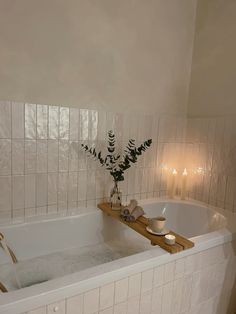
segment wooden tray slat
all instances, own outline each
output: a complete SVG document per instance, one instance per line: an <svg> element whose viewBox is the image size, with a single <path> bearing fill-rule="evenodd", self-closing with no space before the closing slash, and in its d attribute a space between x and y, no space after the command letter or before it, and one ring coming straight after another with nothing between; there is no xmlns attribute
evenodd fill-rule
<svg viewBox="0 0 236 314"><path fill-rule="evenodd" d="M193 247L194 243L180 235L177 234L172 231L168 233L176 236L176 241L175 245L169 245L165 243L164 236L161 236L153 235L148 232L147 233L146 227L148 224L148 218L147 218L143 216L137 219L137 221L133 222L127 222L123 220L120 216L120 211L112 210L109 203L104 203L102 204L98 204L98 208L100 208L103 212L117 220L126 225L137 232L145 237L150 240L152 245L157 245L159 246L170 253L176 253Z"/></svg>

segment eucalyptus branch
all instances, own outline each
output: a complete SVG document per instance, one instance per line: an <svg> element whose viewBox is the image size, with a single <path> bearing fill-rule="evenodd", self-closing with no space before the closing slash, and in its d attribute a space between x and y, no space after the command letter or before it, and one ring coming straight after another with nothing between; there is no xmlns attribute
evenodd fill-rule
<svg viewBox="0 0 236 314"><path fill-rule="evenodd" d="M90 148L86 145L82 144L82 148L93 157L100 162L101 166L104 166L107 171L108 169L115 182L122 181L124 180L124 172L132 166L130 165L137 162L139 156L140 156L150 147L152 143L152 139L146 140L138 147L135 146L135 140L131 139L129 140L127 145L124 150L124 154L122 156L116 152L115 142L116 143L115 135L112 131L108 131L108 144L107 148L108 154L103 158L101 151L97 153L95 148L90 147Z"/></svg>

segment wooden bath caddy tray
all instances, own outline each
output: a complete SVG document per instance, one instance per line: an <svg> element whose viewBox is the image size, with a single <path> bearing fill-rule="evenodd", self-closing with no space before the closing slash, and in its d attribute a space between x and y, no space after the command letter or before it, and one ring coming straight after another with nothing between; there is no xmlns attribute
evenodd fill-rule
<svg viewBox="0 0 236 314"><path fill-rule="evenodd" d="M161 236L153 235L147 232L146 227L148 224L148 220L147 218L143 216L139 218L134 222L127 222L123 220L120 216L120 210L112 210L109 203L101 203L103 204L98 204L98 208L102 210L103 212L124 224L128 226L137 232L145 237L150 240L152 245L158 245L158 246L172 254L194 247L194 243L187 239L171 231L168 233L174 235L176 238L176 242L174 245L170 245L166 244L164 240L164 236Z"/></svg>

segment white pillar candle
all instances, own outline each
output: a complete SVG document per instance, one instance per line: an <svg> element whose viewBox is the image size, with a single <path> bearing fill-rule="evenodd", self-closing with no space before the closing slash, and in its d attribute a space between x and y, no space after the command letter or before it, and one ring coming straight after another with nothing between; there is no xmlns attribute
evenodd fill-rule
<svg viewBox="0 0 236 314"><path fill-rule="evenodd" d="M171 183L170 192L170 198L174 198L176 190L176 182L177 172L175 168L172 173Z"/></svg>
<svg viewBox="0 0 236 314"><path fill-rule="evenodd" d="M186 196L187 182L187 178L188 172L187 174L187 169L185 168L183 173L182 175L182 179L181 194L181 199L184 200L185 200Z"/></svg>

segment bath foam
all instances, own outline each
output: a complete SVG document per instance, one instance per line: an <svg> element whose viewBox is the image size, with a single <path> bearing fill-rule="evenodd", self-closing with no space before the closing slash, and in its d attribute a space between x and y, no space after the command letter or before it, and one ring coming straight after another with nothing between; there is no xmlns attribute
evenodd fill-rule
<svg viewBox="0 0 236 314"><path fill-rule="evenodd" d="M29 260L21 261L16 265L16 269L20 283L22 288L27 287L70 274L95 266L109 262L120 258L138 253L150 249L150 245L145 241L136 241L129 238L128 244L124 238L123 240L119 239L95 245L79 248L70 249L34 258ZM0 266L0 279L9 291L17 290L18 289L12 270L12 265L9 263ZM124 246L124 240L126 244Z"/></svg>

